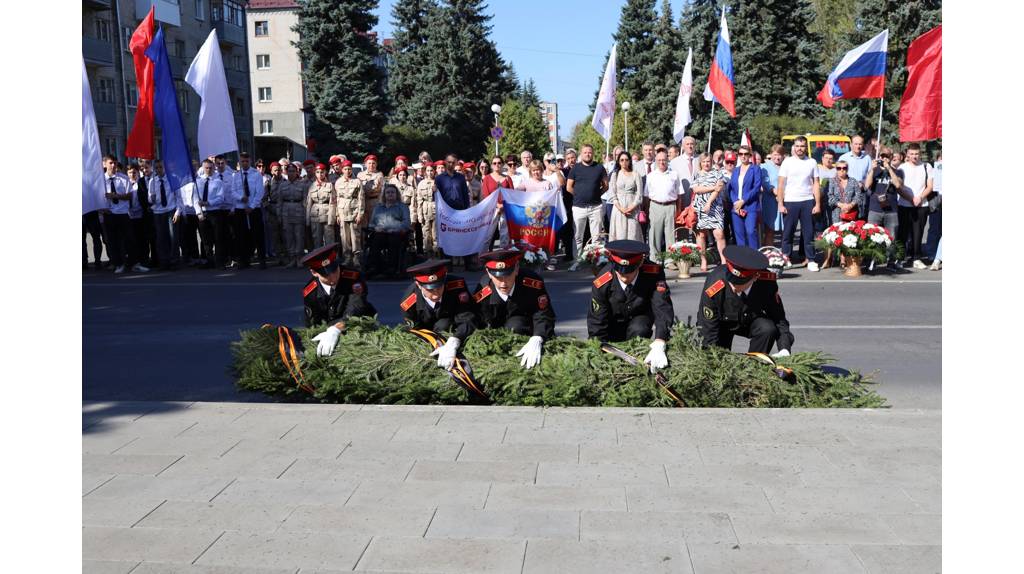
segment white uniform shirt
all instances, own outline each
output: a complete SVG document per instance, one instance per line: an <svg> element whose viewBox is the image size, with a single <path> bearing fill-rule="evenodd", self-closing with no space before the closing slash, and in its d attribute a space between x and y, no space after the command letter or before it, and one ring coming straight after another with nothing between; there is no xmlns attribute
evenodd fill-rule
<svg viewBox="0 0 1024 574"><path fill-rule="evenodd" d="M113 181L113 189L119 195L121 195L129 193L127 178L123 177L118 174L111 176L104 174L104 193L109 193L111 190L111 181ZM128 199L117 199L119 200L106 199L107 208L109 209L111 214L120 215L128 215L130 207Z"/></svg>
<svg viewBox="0 0 1024 574"><path fill-rule="evenodd" d="M197 212L201 211L206 212L218 210L229 210L233 205L230 191L230 187L225 186L225 182L220 178L219 174L216 173L208 178L204 175L199 176L196 181L196 204ZM199 201L203 200L205 191L207 204L205 208L199 208Z"/></svg>
<svg viewBox="0 0 1024 574"><path fill-rule="evenodd" d="M234 196L237 202L235 207L239 209L244 209L247 207L252 209L260 207L264 193L263 176L254 168L251 167L247 170L241 170L234 172L234 181L235 183ZM249 189L249 194L248 201L243 203L242 198L245 192L244 181L248 181Z"/></svg>
<svg viewBox="0 0 1024 574"><path fill-rule="evenodd" d="M179 208L179 213L185 215L196 215L198 208L197 204L198 200L198 192L195 183L189 181L179 189L176 194Z"/></svg>
<svg viewBox="0 0 1024 574"><path fill-rule="evenodd" d="M144 215L144 211L139 199L139 189L143 180L141 178L132 182L131 180L127 180L127 188L131 196L128 202L129 208L129 214L132 219L141 219Z"/></svg>
<svg viewBox="0 0 1024 574"><path fill-rule="evenodd" d="M179 194L173 190L170 183L165 174L164 176L153 176L147 181L149 203L154 213L159 214L173 212L180 215L179 200ZM166 206L162 205L160 189L162 183L164 187L164 196L166 200Z"/></svg>
<svg viewBox="0 0 1024 574"><path fill-rule="evenodd" d="M660 171L656 166L654 170L645 177L643 196L660 203L669 203L677 201L680 191L680 183L676 174L671 171Z"/></svg>

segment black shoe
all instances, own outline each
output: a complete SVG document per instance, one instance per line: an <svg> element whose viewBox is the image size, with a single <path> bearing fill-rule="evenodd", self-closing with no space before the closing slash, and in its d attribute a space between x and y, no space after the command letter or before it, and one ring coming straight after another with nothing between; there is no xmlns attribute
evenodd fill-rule
<svg viewBox="0 0 1024 574"><path fill-rule="evenodd" d="M265 270L267 269L267 265L265 261L260 261L262 262L259 262L258 266L260 270Z"/></svg>
<svg viewBox="0 0 1024 574"><path fill-rule="evenodd" d="M204 262L196 266L200 269L212 269L216 266L213 263L209 262Z"/></svg>

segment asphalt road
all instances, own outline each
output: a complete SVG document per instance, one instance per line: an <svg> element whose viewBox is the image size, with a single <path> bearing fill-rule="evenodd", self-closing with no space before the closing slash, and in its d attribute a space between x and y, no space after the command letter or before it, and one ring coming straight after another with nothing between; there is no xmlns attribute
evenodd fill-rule
<svg viewBox="0 0 1024 574"><path fill-rule="evenodd" d="M307 270L280 269L222 272L193 270L116 276L109 272L83 272L83 400L262 401L264 396L236 391L229 371L230 343L238 338L239 331L267 323L300 325L302 321L301 290L308 276ZM821 350L835 357L837 365L875 375L879 390L894 407L941 408L941 272L909 271L894 275L882 272L856 279L844 278L837 269L814 273L794 269L781 282L781 291L796 340L795 351ZM584 336L591 275L589 271L573 272L544 273L558 318L557 333ZM407 281L375 282L370 283L370 297L385 324L399 323L398 303ZM696 314L703 278L698 272L691 280L669 281L676 314L683 321ZM737 338L733 350L745 351L745 340ZM463 274L474 283L480 273Z"/></svg>

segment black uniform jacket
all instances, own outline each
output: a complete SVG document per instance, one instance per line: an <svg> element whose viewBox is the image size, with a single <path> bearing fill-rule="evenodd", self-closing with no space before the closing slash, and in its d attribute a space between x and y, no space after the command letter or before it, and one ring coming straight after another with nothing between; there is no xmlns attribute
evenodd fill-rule
<svg viewBox="0 0 1024 574"><path fill-rule="evenodd" d="M607 265L593 282L591 307L588 312L587 324L589 337L605 341L612 337L614 333L622 333L633 319L643 315L651 319L655 338L666 340L670 337L670 330L674 320L674 311L663 268L659 265L645 262L641 267L628 296L615 275L612 265Z"/></svg>
<svg viewBox="0 0 1024 574"><path fill-rule="evenodd" d="M463 278L453 275L447 275L443 297L433 309L423 297L417 284L414 281L406 291L400 304L406 323L414 328L441 331L451 330L453 335L464 343L466 339L474 330L477 316L474 303Z"/></svg>
<svg viewBox="0 0 1024 574"><path fill-rule="evenodd" d="M519 268L514 288L507 301L503 300L491 283L489 276L485 274L474 295L483 325L492 328L503 328L509 319L515 317L522 317L528 324L532 324L532 335L542 337L546 340L554 336L555 313L542 278L532 270Z"/></svg>
<svg viewBox="0 0 1024 574"><path fill-rule="evenodd" d="M303 291L304 314L306 328L321 323L331 323L353 316L373 316L377 312L367 298L368 292L367 285L358 271L342 267L339 280L329 295L316 277L311 277Z"/></svg>
<svg viewBox="0 0 1024 574"><path fill-rule="evenodd" d="M719 340L719 332L724 329L736 331L748 332L750 324L759 317L771 319L775 324L779 332L778 344L780 349L791 349L794 341L789 325L774 274L770 272L761 272L747 293L745 300L733 290L726 279L728 271L725 265L720 265L710 272L706 280L698 311L697 324L703 337L703 344L706 348Z"/></svg>

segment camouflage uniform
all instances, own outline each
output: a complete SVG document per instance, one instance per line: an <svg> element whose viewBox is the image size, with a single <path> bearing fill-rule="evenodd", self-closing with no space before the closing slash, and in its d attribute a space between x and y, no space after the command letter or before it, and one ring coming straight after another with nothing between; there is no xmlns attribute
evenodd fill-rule
<svg viewBox="0 0 1024 574"><path fill-rule="evenodd" d="M336 201L333 184L326 180L321 183L314 180L308 190L306 201L306 220L312 231L313 249L319 248L334 241L334 226L336 222Z"/></svg>
<svg viewBox="0 0 1024 574"><path fill-rule="evenodd" d="M346 180L343 176L335 181L336 212L341 238L341 255L345 261L354 261L356 253L360 252L362 248L362 237L361 222L366 216L366 205L364 188L361 182L355 178Z"/></svg>
<svg viewBox="0 0 1024 574"><path fill-rule="evenodd" d="M284 240L283 229L277 203L277 194L278 184L285 179L275 179L269 176L265 185L265 192L261 206L266 216L266 225L270 238L274 254L277 258L279 263L283 265L287 262L287 250Z"/></svg>
<svg viewBox="0 0 1024 574"><path fill-rule="evenodd" d="M362 184L365 200L364 212L368 215L361 223L360 227L365 229L368 225L369 221L369 214L372 214L374 208L379 201L384 181L384 177L383 173L379 171L371 173L364 171L357 174L358 181Z"/></svg>
<svg viewBox="0 0 1024 574"><path fill-rule="evenodd" d="M424 179L417 187L413 200L413 221L420 223L422 227L424 251L429 253L434 250L436 243L435 221L436 215L436 205L434 199L434 181L430 179Z"/></svg>
<svg viewBox="0 0 1024 574"><path fill-rule="evenodd" d="M303 254L306 215L304 203L308 184L301 179L291 181L284 179L277 183L275 192L277 209L281 222L288 254L294 266L299 266L299 259Z"/></svg>

